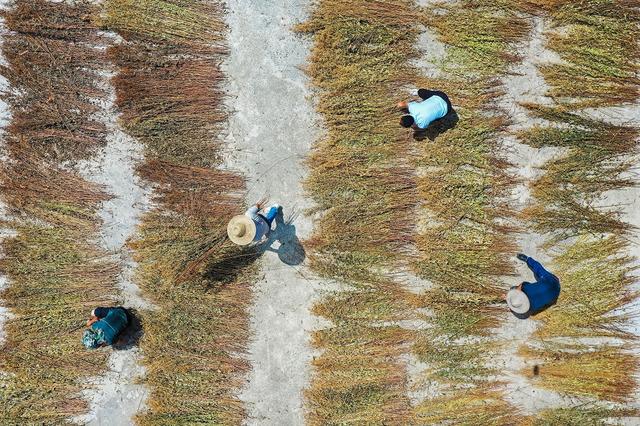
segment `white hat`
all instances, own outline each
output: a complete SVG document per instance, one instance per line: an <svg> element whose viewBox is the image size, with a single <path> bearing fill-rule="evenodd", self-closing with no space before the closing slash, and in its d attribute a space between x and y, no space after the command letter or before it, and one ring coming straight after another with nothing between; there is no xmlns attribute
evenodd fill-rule
<svg viewBox="0 0 640 426"><path fill-rule="evenodd" d="M528 312L530 308L530 302L526 294L522 291L514 288L510 290L507 294L506 300L509 307L512 311L518 314L524 314Z"/></svg>
<svg viewBox="0 0 640 426"><path fill-rule="evenodd" d="M239 215L232 218L228 224L227 228L227 232L230 239L234 243L242 246L250 244L253 240L256 234L256 225L252 219L245 215Z"/></svg>

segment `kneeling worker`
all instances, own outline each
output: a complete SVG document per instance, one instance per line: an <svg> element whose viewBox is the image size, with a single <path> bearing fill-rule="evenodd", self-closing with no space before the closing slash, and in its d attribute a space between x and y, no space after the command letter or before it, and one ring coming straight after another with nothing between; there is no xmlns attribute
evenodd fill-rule
<svg viewBox="0 0 640 426"><path fill-rule="evenodd" d="M260 201L247 210L244 215L239 215L232 218L227 227L227 232L230 240L236 244L243 246L251 244L253 242L259 242L270 232L272 223L281 208L278 204L273 204L265 214L261 213L263 201Z"/></svg>
<svg viewBox="0 0 640 426"><path fill-rule="evenodd" d="M409 113L401 117L400 124L406 128L413 127L416 131L425 130L431 123L444 117L452 110L451 102L446 94L440 91L434 91L423 89L418 89L418 96L424 101L418 102L402 102L398 103L398 107L402 110Z"/></svg>
<svg viewBox="0 0 640 426"><path fill-rule="evenodd" d="M119 335L125 329L129 323L129 318L126 310L122 307L113 307L109 308L103 307L98 307L91 312L91 317L87 322L88 329L84 332L82 340L85 347L89 349L97 348L106 345L111 345L116 342Z"/></svg>
<svg viewBox="0 0 640 426"><path fill-rule="evenodd" d="M532 258L522 254L518 254L517 258L526 263L529 268L533 273L536 281L535 283L524 282L517 286L512 288L505 296L508 306L515 314L522 315L532 315L540 312L556 302L560 293L560 282L558 278L547 270L538 262Z"/></svg>

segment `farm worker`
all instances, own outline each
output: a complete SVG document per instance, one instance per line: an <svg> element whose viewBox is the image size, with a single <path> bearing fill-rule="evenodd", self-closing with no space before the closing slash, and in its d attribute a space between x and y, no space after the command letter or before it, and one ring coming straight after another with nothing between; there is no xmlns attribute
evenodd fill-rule
<svg viewBox="0 0 640 426"><path fill-rule="evenodd" d="M265 202L261 200L253 206L248 209L243 215L237 215L231 219L227 227L227 232L231 241L241 246L249 245L253 242L258 242L270 232L272 222L276 217L281 207L277 204L273 204L265 214L262 214L262 206Z"/></svg>
<svg viewBox="0 0 640 426"><path fill-rule="evenodd" d="M536 282L532 283L524 282L517 286L512 288L506 295L506 300L509 307L514 313L531 315L539 312L554 304L559 296L560 292L560 282L558 278L547 270L538 262L532 258L520 253L516 256L521 261L525 262L534 275Z"/></svg>
<svg viewBox="0 0 640 426"><path fill-rule="evenodd" d="M83 335L82 342L86 348L91 349L106 345L111 345L115 342L122 331L126 328L129 323L129 318L126 309L122 307L98 307L91 312L91 316L87 323L87 328Z"/></svg>
<svg viewBox="0 0 640 426"><path fill-rule="evenodd" d="M420 102L407 102L403 101L397 104L402 111L409 113L402 116L400 122L401 126L407 128L412 127L416 130L424 130L433 122L444 117L453 110L449 98L444 92L419 89L418 96L423 100Z"/></svg>

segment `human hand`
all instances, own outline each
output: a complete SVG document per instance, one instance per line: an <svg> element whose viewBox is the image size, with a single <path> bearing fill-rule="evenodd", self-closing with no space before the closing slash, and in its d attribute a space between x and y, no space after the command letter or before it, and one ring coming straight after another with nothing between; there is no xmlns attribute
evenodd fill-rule
<svg viewBox="0 0 640 426"><path fill-rule="evenodd" d="M518 253L516 257L520 260L524 262L527 262L528 258L529 257L522 253Z"/></svg>
<svg viewBox="0 0 640 426"><path fill-rule="evenodd" d="M397 103L397 107L402 110L408 108L408 103L405 101L401 101Z"/></svg>
<svg viewBox="0 0 640 426"><path fill-rule="evenodd" d="M266 197L262 197L258 202L257 201L255 205L258 209L262 209L265 204L266 204L267 200L267 198Z"/></svg>

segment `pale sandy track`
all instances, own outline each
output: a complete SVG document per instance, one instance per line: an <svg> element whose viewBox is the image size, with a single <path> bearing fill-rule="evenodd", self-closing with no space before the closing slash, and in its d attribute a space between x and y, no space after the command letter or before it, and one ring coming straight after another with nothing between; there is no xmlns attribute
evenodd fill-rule
<svg viewBox="0 0 640 426"><path fill-rule="evenodd" d="M252 204L263 196L268 196L272 202L279 202L284 208L284 215L297 214L292 226L286 227L286 241L294 235L301 239L308 238L313 228L312 221L301 213L311 205L303 193L302 185L306 172L302 162L319 134L317 120L310 97L307 78L301 69L309 53L310 43L292 32L292 26L304 20L312 2L305 0L273 0L258 2L247 0L229 0L227 22L230 28L229 41L231 53L224 67L229 83L229 109L231 113L227 146L230 150L226 165L246 176L248 188L247 203ZM309 342L311 330L317 327L317 320L309 311L318 294L319 285L303 265L287 265L281 258L286 260L293 242L288 240L282 248L277 240L271 247L281 252L268 251L262 256L260 278L255 285L256 296L251 312L253 338L249 348L249 358L252 368L247 384L239 396L247 405L249 415L248 424L289 425L303 425L303 391L310 379L310 365L313 355Z"/></svg>
<svg viewBox="0 0 640 426"><path fill-rule="evenodd" d="M135 265L128 250L125 245L128 238L133 235L138 224L140 215L149 207L149 195L135 174L135 165L142 160L142 148L139 143L124 133L117 123L117 114L115 110L115 92L110 83L111 74L103 73L102 82L108 94L107 99L97 101L101 108L100 117L108 129L107 145L101 153L94 158L77 166L82 175L89 181L104 185L107 192L112 195L111 199L103 202L99 214L102 221L99 244L109 252L120 265L118 284L121 291L117 298L126 307L141 310L153 308L140 296L138 287L132 282L132 276ZM133 346L127 349L99 349L110 351L109 370L105 375L91 379L84 394L90 404L90 412L85 416L76 420L85 424L96 425L123 426L132 424L134 415L145 408L145 401L148 391L143 385L135 382L144 375L144 369L141 365L141 354L139 348Z"/></svg>
<svg viewBox="0 0 640 426"><path fill-rule="evenodd" d="M4 101L0 100L0 162L6 161L5 145L4 140L4 129L11 119L11 115L8 106ZM2 305L2 301L0 298L0 348L4 343L5 339L4 324L7 320L11 318L11 314L8 309ZM0 244L3 239L14 235L13 230L0 227ZM0 92L5 92L10 90L8 81L2 76L0 76ZM0 220L4 220L8 219L5 205L0 198ZM0 292L9 284L7 277L0 273ZM6 30L4 24L4 20L0 17L0 38L4 35ZM0 0L0 10L6 10L10 2L6 0ZM0 63L6 66L6 60L0 51ZM0 251L0 258L4 254Z"/></svg>

